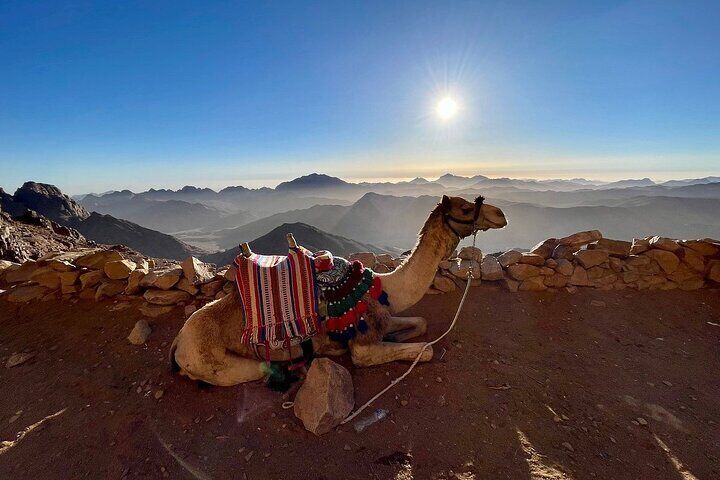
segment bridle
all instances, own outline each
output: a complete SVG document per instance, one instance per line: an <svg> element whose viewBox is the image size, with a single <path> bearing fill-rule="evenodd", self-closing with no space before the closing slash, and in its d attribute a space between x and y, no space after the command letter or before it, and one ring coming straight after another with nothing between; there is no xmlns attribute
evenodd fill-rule
<svg viewBox="0 0 720 480"><path fill-rule="evenodd" d="M473 234L478 230L476 223L479 217L482 205L485 197L479 196L474 200L474 211L472 220L459 219L451 215L450 211L445 211L443 214L443 221L454 234L460 239L465 238L461 235L460 235L450 222L463 225L473 225Z"/></svg>

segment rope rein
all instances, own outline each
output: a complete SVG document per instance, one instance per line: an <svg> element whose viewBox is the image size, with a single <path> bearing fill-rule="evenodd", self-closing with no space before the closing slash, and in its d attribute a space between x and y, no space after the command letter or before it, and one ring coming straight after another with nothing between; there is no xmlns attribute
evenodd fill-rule
<svg viewBox="0 0 720 480"><path fill-rule="evenodd" d="M454 327L458 319L470 288L473 277L472 267L468 274L467 282L456 312L454 318L446 331L436 339L424 345L409 368L401 375L392 381L388 385L342 421L341 424L346 424L361 413L376 400L409 375L410 373L419 362L422 355L427 348L437 343L450 333ZM474 229L472 247L476 246L477 229Z"/></svg>

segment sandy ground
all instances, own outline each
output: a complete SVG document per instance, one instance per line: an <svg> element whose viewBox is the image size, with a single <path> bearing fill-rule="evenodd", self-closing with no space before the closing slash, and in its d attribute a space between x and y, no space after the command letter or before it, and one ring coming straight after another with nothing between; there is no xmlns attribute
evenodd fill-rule
<svg viewBox="0 0 720 480"><path fill-rule="evenodd" d="M143 347L131 346L125 338L140 314L133 308L118 310L114 303L81 302L74 305L42 302L20 307L0 301L0 441L0 479L117 478L280 479L609 478L707 479L720 477L720 295L719 290L654 292L511 293L494 286L474 287L457 329L437 346L434 362L419 366L408 379L376 403L391 412L388 418L357 434L349 424L320 438L306 432L290 410L281 409L282 396L258 383L228 388L205 388L171 373L166 360L169 344L183 321L181 308L155 321L149 343ZM460 297L459 293L427 297L407 313L426 316L430 322L429 339L438 336L448 324ZM357 404L362 403L408 366L397 363L368 369L352 369ZM10 354L23 351L36 354L30 361L13 368L4 367ZM591 300L602 300L606 306L591 306Z"/></svg>

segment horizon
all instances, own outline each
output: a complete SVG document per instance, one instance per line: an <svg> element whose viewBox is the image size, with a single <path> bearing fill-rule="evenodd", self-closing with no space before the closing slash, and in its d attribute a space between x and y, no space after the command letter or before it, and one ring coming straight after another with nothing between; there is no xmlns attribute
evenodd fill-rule
<svg viewBox="0 0 720 480"><path fill-rule="evenodd" d="M261 3L198 5L191 2L33 4L12 1L0 7L0 58L7 72L0 79L0 163L6 188L32 178L57 185L73 194L129 188L136 190L194 184L216 188L223 185L270 186L315 170L353 181L439 176L443 171L515 178L585 178L609 180L649 177L659 180L717 175L720 156L720 84L707 80L720 77L720 57L706 46L720 43L720 5L715 2L647 2L635 0L594 5L479 2L475 4L398 3L391 5L369 2L274 5Z"/></svg>

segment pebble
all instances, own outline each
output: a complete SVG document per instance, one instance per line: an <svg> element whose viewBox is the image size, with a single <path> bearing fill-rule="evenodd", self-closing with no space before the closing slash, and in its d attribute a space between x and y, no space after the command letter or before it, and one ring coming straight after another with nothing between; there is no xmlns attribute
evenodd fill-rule
<svg viewBox="0 0 720 480"><path fill-rule="evenodd" d="M349 444L345 444L343 448L346 451L351 451L352 449L350 445Z"/></svg>
<svg viewBox="0 0 720 480"><path fill-rule="evenodd" d="M401 406L407 406L409 402L406 400L404 399L400 401Z"/></svg>
<svg viewBox="0 0 720 480"><path fill-rule="evenodd" d="M590 303L591 306L598 307L605 307L606 305L607 304L603 301L597 300L592 300Z"/></svg>
<svg viewBox="0 0 720 480"><path fill-rule="evenodd" d="M572 446L569 442L563 442L562 445L565 449L571 452L574 452L574 448Z"/></svg>
<svg viewBox="0 0 720 480"><path fill-rule="evenodd" d="M438 376L437 378L436 376L436 382L441 383L443 382L443 379L442 378Z"/></svg>
<svg viewBox="0 0 720 480"><path fill-rule="evenodd" d="M644 426L648 425L648 421L641 417L639 417L636 419L638 424Z"/></svg>
<svg viewBox="0 0 720 480"><path fill-rule="evenodd" d="M245 457L246 462L249 462L254 454L254 451L249 451L249 452Z"/></svg>
<svg viewBox="0 0 720 480"><path fill-rule="evenodd" d="M164 391L161 389L157 389L154 394L154 398L158 400L164 395Z"/></svg>
<svg viewBox="0 0 720 480"><path fill-rule="evenodd" d="M663 382L666 386L671 387L674 385L669 381L665 380Z"/></svg>

